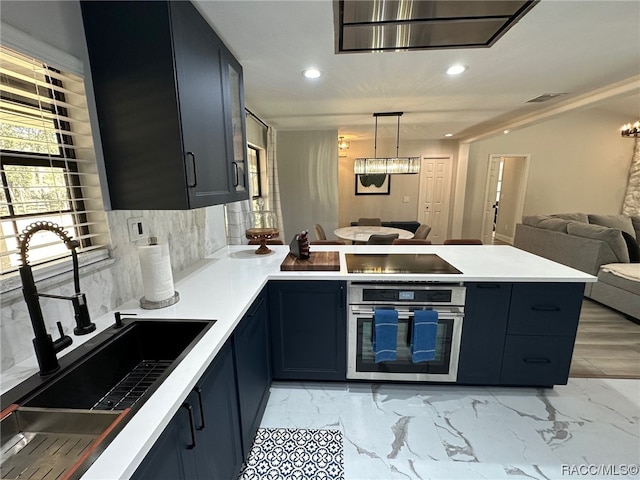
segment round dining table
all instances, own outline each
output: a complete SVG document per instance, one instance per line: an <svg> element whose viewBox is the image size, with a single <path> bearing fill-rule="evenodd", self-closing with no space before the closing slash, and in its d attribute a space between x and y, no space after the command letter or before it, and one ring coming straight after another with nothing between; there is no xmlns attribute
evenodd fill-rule
<svg viewBox="0 0 640 480"><path fill-rule="evenodd" d="M398 238L403 239L408 239L413 237L414 233L410 231L398 228L378 226L351 226L338 228L333 232L338 238L355 242L361 242L366 243L371 235L381 235L398 234Z"/></svg>

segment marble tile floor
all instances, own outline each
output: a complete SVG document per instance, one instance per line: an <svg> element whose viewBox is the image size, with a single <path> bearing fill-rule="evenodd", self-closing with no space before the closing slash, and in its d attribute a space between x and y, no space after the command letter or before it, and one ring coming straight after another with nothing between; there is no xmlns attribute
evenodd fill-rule
<svg viewBox="0 0 640 480"><path fill-rule="evenodd" d="M636 466L640 463L640 380L623 379L570 378L568 385L548 389L396 384L342 383L274 383L261 426L265 428L313 428L342 430L344 437L345 480L518 479L536 480L581 478L596 479L640 479Z"/></svg>

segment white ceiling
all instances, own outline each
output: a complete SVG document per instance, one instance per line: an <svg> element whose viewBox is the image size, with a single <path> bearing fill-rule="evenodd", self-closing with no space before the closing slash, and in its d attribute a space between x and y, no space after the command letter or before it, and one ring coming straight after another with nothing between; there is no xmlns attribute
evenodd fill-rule
<svg viewBox="0 0 640 480"><path fill-rule="evenodd" d="M568 104L584 105L595 97L603 108L627 115L630 122L640 119L640 0L542 0L490 48L433 50L401 52L334 54L334 1L290 0L194 0L196 5L243 66L246 107L277 130L337 130L349 139L367 139L373 136L374 112L402 111L400 139L442 139L445 133L454 133L454 140L513 125L513 120ZM378 119L378 137L396 137L396 117ZM448 77L443 71L454 62L467 65L470 70L457 77ZM525 102L543 93L568 93L549 102L529 104ZM308 80L300 73L312 65L324 73L318 80Z"/></svg>

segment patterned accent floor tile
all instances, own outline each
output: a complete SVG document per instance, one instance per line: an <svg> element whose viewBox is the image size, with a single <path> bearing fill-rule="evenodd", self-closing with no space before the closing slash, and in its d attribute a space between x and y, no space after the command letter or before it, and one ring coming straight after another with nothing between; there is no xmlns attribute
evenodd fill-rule
<svg viewBox="0 0 640 480"><path fill-rule="evenodd" d="M281 428L260 428L257 433L245 468L239 477L240 480L344 480L343 433L337 430Z"/></svg>

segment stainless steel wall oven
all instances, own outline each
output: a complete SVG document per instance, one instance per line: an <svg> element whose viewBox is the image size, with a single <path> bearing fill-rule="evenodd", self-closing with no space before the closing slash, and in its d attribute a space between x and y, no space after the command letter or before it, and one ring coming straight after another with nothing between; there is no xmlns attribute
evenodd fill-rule
<svg viewBox="0 0 640 480"><path fill-rule="evenodd" d="M459 283L451 284L437 284L421 282L350 282L349 287L348 305L347 360L347 379L414 381L456 382L465 300L465 287ZM412 337L412 321L415 310L432 309L438 313L435 359L425 362L413 363L410 348ZM396 360L376 363L373 345L372 347L375 309L395 309L398 313L397 344Z"/></svg>

